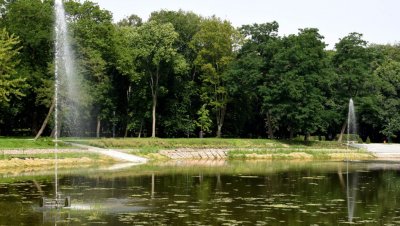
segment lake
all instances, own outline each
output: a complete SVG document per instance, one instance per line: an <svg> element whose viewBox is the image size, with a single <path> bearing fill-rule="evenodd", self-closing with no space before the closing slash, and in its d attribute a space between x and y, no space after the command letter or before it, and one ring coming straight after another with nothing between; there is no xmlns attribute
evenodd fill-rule
<svg viewBox="0 0 400 226"><path fill-rule="evenodd" d="M184 161L132 166L125 168L111 167L76 169L63 169L58 172L58 190L64 197L69 196L71 200L71 207L56 209L38 207L41 197L54 198L55 188L55 177L51 169L40 172L23 172L16 174L5 173L0 175L0 225L333 225L348 224L371 225L400 224L400 164L395 162L341 162L287 161Z"/></svg>

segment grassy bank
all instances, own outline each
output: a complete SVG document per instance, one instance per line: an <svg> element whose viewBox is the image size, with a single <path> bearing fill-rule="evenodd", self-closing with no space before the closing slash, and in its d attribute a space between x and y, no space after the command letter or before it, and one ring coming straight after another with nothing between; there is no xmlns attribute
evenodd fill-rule
<svg viewBox="0 0 400 226"><path fill-rule="evenodd" d="M55 145L52 138L42 138L35 140L33 138L29 138L23 137L25 138L4 137L0 137L0 150L9 149L52 149L56 146ZM61 142L60 141L58 147L61 148L69 148L72 147L68 145Z"/></svg>
<svg viewBox="0 0 400 226"><path fill-rule="evenodd" d="M146 148L163 149L186 148L264 148L322 148L343 148L343 145L335 141L310 141L306 142L300 141L278 140L264 139L232 139L206 138L202 139L196 138L154 138L103 138L101 139L85 139L75 140L73 141L103 148L119 148L124 149L128 148L139 149Z"/></svg>
<svg viewBox="0 0 400 226"><path fill-rule="evenodd" d="M273 150L232 150L228 152L229 159L262 160L291 160L295 159L314 160L366 160L375 158L373 155L363 150L353 149L295 149L287 148L289 149Z"/></svg>
<svg viewBox="0 0 400 226"><path fill-rule="evenodd" d="M43 167L51 165L54 165L54 160L55 156L54 154L55 144L52 138L43 138L36 140L28 138L0 137L0 171L3 171L7 169L26 169L34 167ZM105 163L112 162L113 160L98 154L85 152L84 150L80 150L65 143L59 142L58 147L57 155L59 167L66 166L76 166L99 163Z"/></svg>
<svg viewBox="0 0 400 226"><path fill-rule="evenodd" d="M159 154L160 150L196 151L202 149L219 149L228 150L228 159L307 159L311 160L370 159L374 157L370 154L363 150L348 148L346 146L335 141L310 141L306 142L302 141L275 140L265 139L227 139L207 138L203 139L193 138L163 139L158 138L154 139L150 138L118 138L86 139L64 139L75 142L103 148L125 149L130 153L157 160L164 160L168 158ZM0 138L0 160L21 159L54 159L54 153L40 153L40 149L54 149L54 141L50 138L43 138L36 141L32 139L14 138ZM81 152L66 152L60 151L70 148L76 149L61 142L59 144L60 152L57 156L61 159L77 159L85 157L96 161L101 158L96 154ZM12 154L3 154L10 149L18 150ZM33 153L26 153L25 150L33 150L37 150Z"/></svg>
<svg viewBox="0 0 400 226"><path fill-rule="evenodd" d="M110 138L105 138L101 139L75 140L78 142L103 148L107 148L128 149L131 153L150 158L157 158L156 155L160 150L207 149L223 149L228 150L228 159L305 159L326 160L333 159L337 160L342 159L370 159L374 157L370 154L363 150L350 148L335 141L310 141L306 142L302 141L275 140L265 139L227 139L207 138L205 139L191 138L169 139L135 138L116 139Z"/></svg>

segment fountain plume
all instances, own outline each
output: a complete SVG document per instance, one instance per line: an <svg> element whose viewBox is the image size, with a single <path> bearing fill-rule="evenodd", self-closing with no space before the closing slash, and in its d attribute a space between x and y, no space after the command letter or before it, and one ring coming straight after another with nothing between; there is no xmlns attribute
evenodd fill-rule
<svg viewBox="0 0 400 226"><path fill-rule="evenodd" d="M55 95L56 103L55 112L56 110L55 119L55 136L60 136L61 130L64 135L71 136L80 136L83 130L81 117L82 109L83 95L80 78L77 75L74 53L71 47L71 43L68 30L68 25L66 19L66 15L62 0L55 0L55 15L56 19L55 28Z"/></svg>
<svg viewBox="0 0 400 226"><path fill-rule="evenodd" d="M351 97L349 101L348 111L347 128L347 142L348 146L349 144L357 141L357 131L356 118L354 104L354 103Z"/></svg>

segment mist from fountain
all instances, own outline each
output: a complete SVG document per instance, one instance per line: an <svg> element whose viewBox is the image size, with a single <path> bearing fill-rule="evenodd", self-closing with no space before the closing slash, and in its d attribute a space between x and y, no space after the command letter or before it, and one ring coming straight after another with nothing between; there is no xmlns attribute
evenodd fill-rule
<svg viewBox="0 0 400 226"><path fill-rule="evenodd" d="M347 144L353 143L357 141L357 130L356 117L353 99L351 98L350 97L348 109L347 129Z"/></svg>
<svg viewBox="0 0 400 226"><path fill-rule="evenodd" d="M56 20L54 28L55 32L55 100L56 104L55 109L55 137L59 137L62 133L63 135L76 137L81 135L82 130L83 132L81 115L82 111L82 98L84 98L81 85L82 83L77 75L74 53L71 47L71 43L68 30L68 25L66 19L66 15L62 0L55 0L55 18Z"/></svg>

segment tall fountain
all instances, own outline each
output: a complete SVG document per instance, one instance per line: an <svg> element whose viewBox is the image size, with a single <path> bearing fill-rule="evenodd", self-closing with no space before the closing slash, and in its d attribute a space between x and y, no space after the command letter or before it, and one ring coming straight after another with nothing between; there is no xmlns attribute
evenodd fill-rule
<svg viewBox="0 0 400 226"><path fill-rule="evenodd" d="M61 130L64 135L77 137L81 135L81 131L83 131L81 118L82 110L82 99L85 98L82 91L82 82L77 75L77 69L69 35L65 12L62 0L55 0L55 16L56 20L55 25L55 63L55 97L56 101L55 112L56 110L55 119L55 131L58 137L61 135Z"/></svg>
<svg viewBox="0 0 400 226"><path fill-rule="evenodd" d="M68 34L68 30L64 8L62 0L55 0L54 11L55 9L55 23L54 27L55 35L55 42L54 46L55 52L54 71L55 81L54 85L55 93L54 131L55 147L54 151L55 165L55 187L54 198L49 198L43 197L40 204L42 207L57 208L70 205L70 201L69 197L62 199L58 186L58 143L61 132L61 127L60 122L64 121L62 126L68 130L69 127L79 126L74 122L78 122L76 113L80 111L75 107L79 105L72 103L79 101L80 94L77 84L73 54L70 43ZM59 115L61 111L63 115Z"/></svg>
<svg viewBox="0 0 400 226"><path fill-rule="evenodd" d="M347 128L347 145L349 145L357 141L357 131L356 118L354 104L354 103L351 97L349 101L348 111Z"/></svg>

